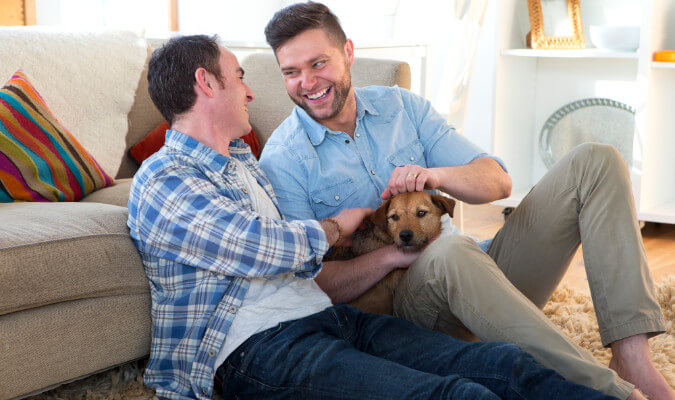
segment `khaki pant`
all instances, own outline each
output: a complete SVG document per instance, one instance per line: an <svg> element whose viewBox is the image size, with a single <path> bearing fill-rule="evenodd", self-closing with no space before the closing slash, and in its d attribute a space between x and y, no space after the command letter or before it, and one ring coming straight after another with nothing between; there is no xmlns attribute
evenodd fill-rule
<svg viewBox="0 0 675 400"><path fill-rule="evenodd" d="M395 293L394 313L419 325L465 339L471 339L474 334L483 341L505 341L519 345L546 366L555 369L568 379L620 398L626 398L634 386L623 380L560 332L540 310L562 279L579 244L583 243L584 261L603 344L640 333L656 334L665 331L663 316L656 300L634 207L628 171L618 152L608 145L584 144L574 149L552 168L511 214L485 254L471 238L460 235L444 236L432 243L409 269Z"/></svg>

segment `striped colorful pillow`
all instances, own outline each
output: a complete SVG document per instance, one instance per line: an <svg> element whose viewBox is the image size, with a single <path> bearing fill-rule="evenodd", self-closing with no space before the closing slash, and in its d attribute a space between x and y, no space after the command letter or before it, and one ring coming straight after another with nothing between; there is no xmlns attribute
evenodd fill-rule
<svg viewBox="0 0 675 400"><path fill-rule="evenodd" d="M96 190L114 184L113 179L107 175L93 158L58 121L22 70L18 70L0 90L0 202L29 201L77 201Z"/></svg>

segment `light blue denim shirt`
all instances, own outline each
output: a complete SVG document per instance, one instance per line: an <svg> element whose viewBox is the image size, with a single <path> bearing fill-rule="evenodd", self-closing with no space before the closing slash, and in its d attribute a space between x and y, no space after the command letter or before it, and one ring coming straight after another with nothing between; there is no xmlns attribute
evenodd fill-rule
<svg viewBox="0 0 675 400"><path fill-rule="evenodd" d="M261 166L271 182L277 197L282 214L289 220L323 219L334 215L344 208L369 207L375 208L382 202L380 195L387 186L394 168L414 163L423 167L440 167L466 164L479 157L492 157L506 170L502 161L489 155L454 130L427 100L399 87L370 86L356 89L357 121L353 139L343 132L332 131L314 120L302 109L296 106L293 112L274 132L265 145L260 161ZM480 244L484 251L487 247L488 241Z"/></svg>

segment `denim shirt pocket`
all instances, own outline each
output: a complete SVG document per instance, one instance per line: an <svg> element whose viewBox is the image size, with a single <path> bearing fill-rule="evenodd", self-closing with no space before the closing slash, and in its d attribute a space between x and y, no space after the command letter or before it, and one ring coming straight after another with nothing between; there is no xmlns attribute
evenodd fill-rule
<svg viewBox="0 0 675 400"><path fill-rule="evenodd" d="M418 165L427 168L426 160L424 156L424 148L419 139L416 139L395 152L387 158L387 161L395 167L399 167L407 165Z"/></svg>
<svg viewBox="0 0 675 400"><path fill-rule="evenodd" d="M310 193L315 211L319 208L341 209L345 201L356 192L356 186L351 177L337 182L333 182ZM317 211L317 215L323 214L318 212Z"/></svg>

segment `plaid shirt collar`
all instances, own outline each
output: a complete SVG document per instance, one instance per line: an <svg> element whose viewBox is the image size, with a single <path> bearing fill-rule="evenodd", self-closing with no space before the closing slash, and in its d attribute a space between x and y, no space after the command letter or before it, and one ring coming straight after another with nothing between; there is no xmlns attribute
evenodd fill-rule
<svg viewBox="0 0 675 400"><path fill-rule="evenodd" d="M169 150L174 152L181 153L209 166L214 169L224 172L228 162L229 158L189 136L178 131L169 129L166 133L166 137L164 146ZM250 153L250 149L243 139L235 139L230 142L229 151L231 155L243 161L246 157L243 156Z"/></svg>

